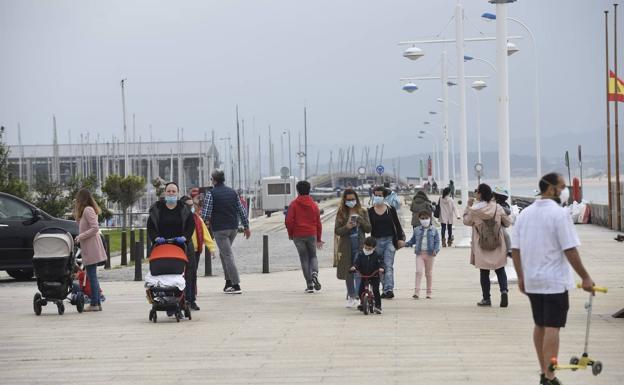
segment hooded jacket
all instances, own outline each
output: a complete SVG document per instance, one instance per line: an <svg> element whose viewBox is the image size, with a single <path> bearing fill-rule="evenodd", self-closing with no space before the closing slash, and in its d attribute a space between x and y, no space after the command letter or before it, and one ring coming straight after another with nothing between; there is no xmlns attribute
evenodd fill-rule
<svg viewBox="0 0 624 385"><path fill-rule="evenodd" d="M296 199L292 201L288 209L286 220L286 226L289 238L300 237L309 237L314 236L319 243L322 238L322 227L319 208L309 195L299 195Z"/></svg>
<svg viewBox="0 0 624 385"><path fill-rule="evenodd" d="M503 231L499 231L500 243L498 248L494 250L483 250L479 245L479 233L478 228L485 220L495 218L496 222L502 227L509 227L511 223L510 218L500 206L493 201L488 202L479 202L464 211L463 223L468 226L472 226L471 257L469 262L479 269L494 270L505 266L507 261L506 254L506 248Z"/></svg>
<svg viewBox="0 0 624 385"><path fill-rule="evenodd" d="M432 206L431 202L424 191L418 191L415 195L413 199L410 208L411 213L412 211L412 222L411 220L412 227L416 227L420 225L419 218L419 213L423 211L428 211L431 216L432 210Z"/></svg>

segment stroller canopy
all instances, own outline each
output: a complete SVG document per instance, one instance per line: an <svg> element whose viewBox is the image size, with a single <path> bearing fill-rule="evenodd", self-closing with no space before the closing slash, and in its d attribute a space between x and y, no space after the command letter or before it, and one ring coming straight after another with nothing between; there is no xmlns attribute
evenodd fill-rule
<svg viewBox="0 0 624 385"><path fill-rule="evenodd" d="M151 262L160 259L178 259L188 263L188 259L183 249L177 245L169 244L164 244L157 246L153 247L152 251L148 259Z"/></svg>
<svg viewBox="0 0 624 385"><path fill-rule="evenodd" d="M45 258L66 258L72 255L74 247L73 238L70 233L64 231L62 232L58 231L53 232L44 230L36 235L33 241L34 259Z"/></svg>

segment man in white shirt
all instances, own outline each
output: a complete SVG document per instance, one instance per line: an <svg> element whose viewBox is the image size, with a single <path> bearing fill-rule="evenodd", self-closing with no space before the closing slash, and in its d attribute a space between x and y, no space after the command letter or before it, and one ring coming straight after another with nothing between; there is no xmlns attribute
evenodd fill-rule
<svg viewBox="0 0 624 385"><path fill-rule="evenodd" d="M529 297L535 325L533 336L536 351L541 369L540 385L557 385L561 384L549 366L551 358L558 355L560 328L565 326L569 306L568 290L574 287L572 267L582 279L582 286L584 290L591 292L594 284L584 267L577 249L580 243L569 213L559 205L562 201L566 202L570 194L561 174L551 173L542 177L539 184L542 199L537 200L519 214L513 229L512 244L512 255L515 268L518 274L518 283L520 291Z"/></svg>

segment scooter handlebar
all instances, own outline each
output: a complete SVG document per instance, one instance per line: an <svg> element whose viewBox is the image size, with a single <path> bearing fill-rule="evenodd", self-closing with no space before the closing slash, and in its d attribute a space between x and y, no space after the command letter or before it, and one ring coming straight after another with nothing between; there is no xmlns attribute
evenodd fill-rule
<svg viewBox="0 0 624 385"><path fill-rule="evenodd" d="M606 293L608 292L608 288L604 287L597 286L593 286L593 291L595 292ZM578 288L582 288L582 286L579 282L576 286Z"/></svg>

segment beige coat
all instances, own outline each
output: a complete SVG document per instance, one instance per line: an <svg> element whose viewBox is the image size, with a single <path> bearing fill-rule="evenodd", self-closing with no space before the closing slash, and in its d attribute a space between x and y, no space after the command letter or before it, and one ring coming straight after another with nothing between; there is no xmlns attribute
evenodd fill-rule
<svg viewBox="0 0 624 385"><path fill-rule="evenodd" d="M497 223L502 224L502 227L508 227L512 223L502 207L492 201L487 204L480 202L465 210L463 219L463 223L468 226L472 226L472 235L470 263L479 269L494 270L506 266L506 249L504 235L502 229L499 234L500 238L500 245L497 249L489 251L481 249L479 245L479 234L476 228L485 220L492 218L495 214Z"/></svg>
<svg viewBox="0 0 624 385"><path fill-rule="evenodd" d="M347 222L350 218L343 218L337 214L335 224L335 234L338 238L335 258L337 269L337 278L341 280L346 280L349 274L349 270L352 265L351 256L351 243L350 234L351 230L346 227ZM366 233L370 233L372 228L369 219L368 213L366 209L362 208L358 211L358 229L359 247L362 249Z"/></svg>
<svg viewBox="0 0 624 385"><path fill-rule="evenodd" d="M453 199L449 196L440 199L440 217L439 219L440 223L449 224L453 224L454 218L459 216L457 208Z"/></svg>
<svg viewBox="0 0 624 385"><path fill-rule="evenodd" d="M106 260L106 252L101 238L99 234L98 216L93 208L88 205L84 210L81 219L78 221L79 225L79 234L76 238L80 245L83 265L86 266L98 263Z"/></svg>

